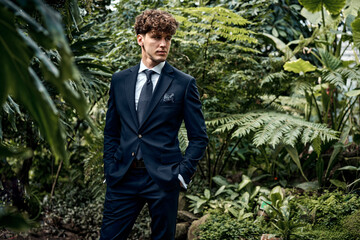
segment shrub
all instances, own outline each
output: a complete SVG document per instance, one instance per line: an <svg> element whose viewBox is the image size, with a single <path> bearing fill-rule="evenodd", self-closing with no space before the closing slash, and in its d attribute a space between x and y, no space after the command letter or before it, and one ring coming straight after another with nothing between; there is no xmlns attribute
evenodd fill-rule
<svg viewBox="0 0 360 240"><path fill-rule="evenodd" d="M79 238L86 239L98 239L102 220L102 215L104 196L102 195L96 198L88 188L80 189L79 186L71 189L67 188L64 189L52 199L51 203L46 203L45 207L46 211L45 215L45 219L49 219L51 224L57 229L57 232L61 232L63 228L76 234Z"/></svg>
<svg viewBox="0 0 360 240"><path fill-rule="evenodd" d="M232 240L237 239L256 240L260 239L261 235L261 229L251 221L246 220L238 221L227 214L216 212L212 212L211 215L207 221L199 227L198 238L200 240Z"/></svg>
<svg viewBox="0 0 360 240"><path fill-rule="evenodd" d="M295 205L294 208L300 209L297 213L298 218L303 219L306 214L309 222L319 226L333 227L339 225L342 218L353 213L360 208L360 197L355 194L345 194L341 191L337 191L331 192L326 191L320 196L315 194L311 195L307 194L300 196L296 195L290 203Z"/></svg>

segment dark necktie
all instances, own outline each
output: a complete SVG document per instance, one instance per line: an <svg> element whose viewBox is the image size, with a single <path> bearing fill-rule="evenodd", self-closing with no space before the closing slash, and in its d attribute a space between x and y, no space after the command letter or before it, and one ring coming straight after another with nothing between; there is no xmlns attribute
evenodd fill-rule
<svg viewBox="0 0 360 240"><path fill-rule="evenodd" d="M154 71L147 69L143 71L146 74L147 80L143 87L141 91L137 108L137 111L138 121L140 125L143 121L145 116L145 113L150 102L152 97L153 88L153 84L151 80L151 77L154 72Z"/></svg>
<svg viewBox="0 0 360 240"><path fill-rule="evenodd" d="M141 91L137 108L137 114L139 125L143 122L147 108L151 100L152 96L153 88L153 84L151 80L151 77L154 72L154 71L147 69L143 72L146 74L147 80L143 87ZM142 159L142 152L140 147L140 145L136 154L136 158L139 160Z"/></svg>

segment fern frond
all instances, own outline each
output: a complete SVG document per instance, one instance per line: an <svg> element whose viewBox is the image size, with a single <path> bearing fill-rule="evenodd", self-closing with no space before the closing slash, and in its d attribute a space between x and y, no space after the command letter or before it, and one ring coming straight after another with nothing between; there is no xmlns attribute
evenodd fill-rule
<svg viewBox="0 0 360 240"><path fill-rule="evenodd" d="M343 77L341 74L336 71L326 70L328 69L323 69L322 72L322 79L326 82L327 82L336 86L342 87L344 86L344 82Z"/></svg>
<svg viewBox="0 0 360 240"><path fill-rule="evenodd" d="M300 138L302 143L311 143L315 138L319 137L323 141L328 141L337 139L338 132L328 128L324 124L312 123L298 117L278 112L270 112L261 111L257 112L251 112L244 114L231 115L224 118L216 119L215 123L223 123L213 132L224 132L234 128L236 129L231 137L243 137L252 132L254 133L253 141L254 145L259 146L265 144L269 144L272 146L282 143L292 146L294 146Z"/></svg>
<svg viewBox="0 0 360 240"><path fill-rule="evenodd" d="M189 142L187 136L187 131L184 125L182 125L179 130L178 135L179 145L182 152L185 153L185 151L187 147Z"/></svg>
<svg viewBox="0 0 360 240"><path fill-rule="evenodd" d="M285 80L288 77L287 74L284 73L284 71L279 71L281 72L272 73L268 74L261 82L261 86L266 83L270 83L277 79L281 80Z"/></svg>

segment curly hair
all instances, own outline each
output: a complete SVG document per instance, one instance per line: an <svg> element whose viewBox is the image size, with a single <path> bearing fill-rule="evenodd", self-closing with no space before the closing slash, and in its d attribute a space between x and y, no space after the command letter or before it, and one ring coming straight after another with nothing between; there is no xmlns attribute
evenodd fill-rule
<svg viewBox="0 0 360 240"><path fill-rule="evenodd" d="M136 17L135 24L135 26L134 26L136 34L145 34L151 31L154 31L168 33L172 35L174 35L179 25L179 24L171 14L167 12L159 10L153 9L151 10L146 10L142 13Z"/></svg>

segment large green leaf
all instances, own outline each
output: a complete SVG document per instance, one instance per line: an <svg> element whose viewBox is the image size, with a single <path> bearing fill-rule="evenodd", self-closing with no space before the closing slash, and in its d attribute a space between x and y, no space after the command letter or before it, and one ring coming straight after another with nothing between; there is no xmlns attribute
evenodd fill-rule
<svg viewBox="0 0 360 240"><path fill-rule="evenodd" d="M346 93L347 96L350 97L356 97L360 95L360 89L356 89L358 90L352 90Z"/></svg>
<svg viewBox="0 0 360 240"><path fill-rule="evenodd" d="M355 17L356 17L360 8L360 1L358 0L347 0L347 2L343 12L344 18L345 19L349 16L351 15Z"/></svg>
<svg viewBox="0 0 360 240"><path fill-rule="evenodd" d="M0 7L1 15L0 30L1 34L0 38L3 51L1 54L1 62L0 71L2 74L2 82L5 82L6 90L2 90L1 94L9 92L20 103L27 109L32 117L38 125L42 134L48 142L56 158L67 159L67 155L65 147L65 135L59 118L59 114L54 104L40 78L30 66L33 56L40 60L42 69L46 71L45 78L56 86L65 99L70 99L69 103L80 109L79 114L86 115L86 102L80 98L81 94L77 93L74 88L69 86L68 78L76 80L75 64L73 64L71 52L66 41L62 28L60 18L52 15L53 11L40 1L33 0L34 5L43 17L47 28L46 30L38 23L21 9L13 3L9 1L2 1ZM52 45L57 46L60 53L60 72L42 51L40 46L30 38L31 34L24 33L16 24L17 18L21 18L30 26L30 30L38 31L43 33L43 37L46 41L57 43L46 45L48 46ZM1 101L5 96L1 95Z"/></svg>
<svg viewBox="0 0 360 240"><path fill-rule="evenodd" d="M331 170L338 160L338 155L345 149L344 145L346 144L351 128L352 127L346 126L342 132L340 138L339 142L334 145L334 149L330 157L330 158L325 175L325 179L326 178L330 175Z"/></svg>
<svg viewBox="0 0 360 240"><path fill-rule="evenodd" d="M313 12L321 11L321 9L323 6L332 14L339 14L342 9L345 5L346 4L346 0L299 0L300 4L302 4L308 11Z"/></svg>
<svg viewBox="0 0 360 240"><path fill-rule="evenodd" d="M353 38L355 46L359 49L360 49L360 17L359 16L356 20L355 19L351 25L353 30Z"/></svg>
<svg viewBox="0 0 360 240"><path fill-rule="evenodd" d="M11 147L6 146L1 143L0 144L0 157L10 157L25 158L23 159L28 158L32 156L32 151L29 149L15 149Z"/></svg>
<svg viewBox="0 0 360 240"><path fill-rule="evenodd" d="M24 231L28 230L31 226L30 222L24 215L14 208L12 207L0 207L0 227L2 227L17 231Z"/></svg>
<svg viewBox="0 0 360 240"><path fill-rule="evenodd" d="M289 146L285 146L285 148L289 154L292 159L295 163L299 169L302 175L306 181L309 181L305 175L303 171L299 157L298 152L296 149L296 148Z"/></svg>
<svg viewBox="0 0 360 240"><path fill-rule="evenodd" d="M310 62L302 60L303 59L299 59L295 61L286 62L284 65L284 68L286 71L290 71L296 73L304 73L314 71L316 70L316 66L312 65Z"/></svg>
<svg viewBox="0 0 360 240"><path fill-rule="evenodd" d="M285 59L287 60L289 59L293 61L297 60L296 59L293 52L290 47L283 42L283 41L276 37L270 34L265 33L261 33L261 35L267 39L271 40L278 50L280 50L285 55Z"/></svg>

